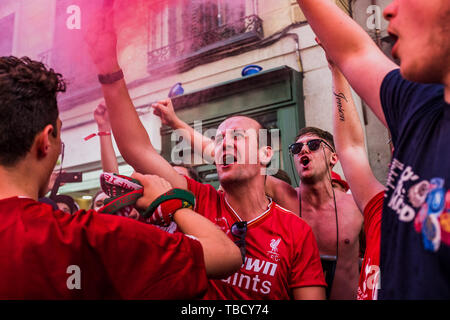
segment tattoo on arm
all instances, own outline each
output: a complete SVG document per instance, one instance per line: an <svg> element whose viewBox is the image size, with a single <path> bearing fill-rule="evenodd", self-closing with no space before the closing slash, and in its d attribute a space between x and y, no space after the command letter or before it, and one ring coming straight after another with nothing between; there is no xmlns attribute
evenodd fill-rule
<svg viewBox="0 0 450 320"><path fill-rule="evenodd" d="M336 98L337 106L339 114L339 117L340 121L345 121L344 113L344 109L342 105L342 99L344 99L346 103L347 102L348 102L347 98L345 96L342 92L338 93L338 94L334 92L334 94Z"/></svg>

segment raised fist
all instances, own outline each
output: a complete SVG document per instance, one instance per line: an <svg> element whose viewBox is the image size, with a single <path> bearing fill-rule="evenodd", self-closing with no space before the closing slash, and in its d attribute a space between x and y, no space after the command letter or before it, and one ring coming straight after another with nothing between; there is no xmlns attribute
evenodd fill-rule
<svg viewBox="0 0 450 320"><path fill-rule="evenodd" d="M114 27L114 10L112 4L106 5L99 9L93 14L93 18L88 21L87 26L84 30L84 38L89 50L90 55L97 68L98 73L103 74L112 73L119 70L117 59L117 36Z"/></svg>
<svg viewBox="0 0 450 320"><path fill-rule="evenodd" d="M154 109L153 113L159 117L160 117L163 124L169 126L173 128L178 120L178 118L175 113L171 99L165 99L167 100L162 100L152 104L152 106Z"/></svg>
<svg viewBox="0 0 450 320"><path fill-rule="evenodd" d="M97 124L99 132L100 131L110 131L111 129L109 117L108 112L106 106L102 100L94 111L94 118Z"/></svg>

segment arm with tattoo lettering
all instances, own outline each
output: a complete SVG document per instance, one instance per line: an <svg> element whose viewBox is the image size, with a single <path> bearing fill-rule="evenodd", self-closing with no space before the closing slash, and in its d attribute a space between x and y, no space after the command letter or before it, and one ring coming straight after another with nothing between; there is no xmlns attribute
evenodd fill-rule
<svg viewBox="0 0 450 320"><path fill-rule="evenodd" d="M374 176L369 163L365 146L363 129L360 122L358 113L354 104L350 87L345 77L335 65L330 62L330 70L332 71L333 87L333 115L334 137L337 153L343 169L345 177L349 184L352 194L357 205L362 213L368 202L378 193L385 188Z"/></svg>
<svg viewBox="0 0 450 320"><path fill-rule="evenodd" d="M343 73L360 97L361 96L380 120L386 125L379 94L382 81L387 73L398 67L384 55L367 33L348 15L336 5L336 1L324 0L297 0L300 7L313 31L322 42L325 49L330 57L336 64ZM364 72L364 76L360 77L362 72Z"/></svg>

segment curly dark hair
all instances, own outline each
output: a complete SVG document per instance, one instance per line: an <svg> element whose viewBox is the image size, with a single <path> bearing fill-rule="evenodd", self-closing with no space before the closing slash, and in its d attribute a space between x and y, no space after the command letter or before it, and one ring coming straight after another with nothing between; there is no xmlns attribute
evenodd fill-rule
<svg viewBox="0 0 450 320"><path fill-rule="evenodd" d="M50 123L55 129L53 133L56 138L58 111L56 96L58 92L65 92L66 86L61 74L55 72L51 69L47 69L43 63L34 61L27 57L19 58L11 56L0 58L0 165L7 166L13 166L29 152L36 135Z"/></svg>
<svg viewBox="0 0 450 320"><path fill-rule="evenodd" d="M324 140L332 146L335 151L335 147L333 135L329 132L315 127L305 127L301 129L300 130L295 140L296 141L301 137L305 135L314 135Z"/></svg>
<svg viewBox="0 0 450 320"><path fill-rule="evenodd" d="M75 200L70 196L60 194L62 195L57 195L50 199L53 200L56 204L58 203L62 203L66 204L69 208L70 209L70 213L72 214L77 211L76 205L75 204Z"/></svg>

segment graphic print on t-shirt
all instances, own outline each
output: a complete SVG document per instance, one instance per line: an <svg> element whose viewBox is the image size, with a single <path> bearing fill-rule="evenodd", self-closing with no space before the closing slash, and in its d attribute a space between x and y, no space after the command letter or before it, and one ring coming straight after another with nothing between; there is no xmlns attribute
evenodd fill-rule
<svg viewBox="0 0 450 320"><path fill-rule="evenodd" d="M428 251L437 252L442 242L450 246L450 191L445 189L445 180L440 177L435 177L429 180L431 181L423 180L414 172L410 166L406 166L398 160L394 158L392 162L386 188L394 190L391 196L387 201L387 206L393 210L398 214L398 219L403 222L409 222L414 220L414 228L417 233L421 234L424 248ZM398 181L394 186L394 181L398 176Z"/></svg>
<svg viewBox="0 0 450 320"><path fill-rule="evenodd" d="M268 256L274 261L277 262L280 260L280 256L278 252L278 247L280 243L281 239L282 238L277 238L279 239L271 239L270 246L271 250L267 252Z"/></svg>

